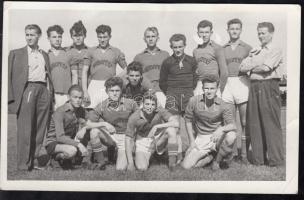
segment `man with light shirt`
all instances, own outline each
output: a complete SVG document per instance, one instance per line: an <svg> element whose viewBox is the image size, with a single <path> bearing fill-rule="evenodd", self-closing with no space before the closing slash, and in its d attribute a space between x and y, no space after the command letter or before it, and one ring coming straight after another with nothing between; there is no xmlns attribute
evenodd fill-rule
<svg viewBox="0 0 304 200"><path fill-rule="evenodd" d="M50 65L48 55L43 50L39 49L38 42L42 34L39 26L35 24L30 24L25 27L25 38L28 46L10 51L8 61L8 109L9 113L17 114L17 168L20 170L31 170L37 168L37 165L33 162L40 157L40 152L48 123L51 104L53 97L53 86L50 74Z"/></svg>
<svg viewBox="0 0 304 200"><path fill-rule="evenodd" d="M250 137L252 148L252 162L256 165L262 165L277 166L284 165L284 155L283 146L282 129L280 121L281 117L281 101L280 96L279 83L281 76L279 72L283 62L283 54L281 49L273 44L272 40L275 28L271 22L263 22L258 24L257 29L258 37L261 43L261 47L252 50L247 58L243 60L240 66L240 72L249 74L250 82L249 96L247 108L247 120L246 130Z"/></svg>

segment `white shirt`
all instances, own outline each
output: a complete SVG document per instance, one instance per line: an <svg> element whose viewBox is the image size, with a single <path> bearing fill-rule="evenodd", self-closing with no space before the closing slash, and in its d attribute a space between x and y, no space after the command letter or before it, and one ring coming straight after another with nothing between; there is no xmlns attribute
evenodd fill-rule
<svg viewBox="0 0 304 200"><path fill-rule="evenodd" d="M46 82L45 62L44 58L41 52L41 50L35 49L33 49L28 46L27 48L28 52L28 60L29 70L28 77L28 81L35 82L39 81L42 82Z"/></svg>

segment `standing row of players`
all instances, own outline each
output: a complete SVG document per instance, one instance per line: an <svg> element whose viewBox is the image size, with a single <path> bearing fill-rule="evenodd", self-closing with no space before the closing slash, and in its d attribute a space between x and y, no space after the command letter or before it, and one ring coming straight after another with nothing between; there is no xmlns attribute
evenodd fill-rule
<svg viewBox="0 0 304 200"><path fill-rule="evenodd" d="M183 34L174 34L169 40L173 55L156 47L159 36L156 26L147 28L143 36L148 48L135 57L133 62L127 65L124 54L117 48L110 45L111 29L108 25L99 25L96 30L99 45L89 49L84 43L87 31L80 20L69 30L74 44L68 48L61 48L63 30L59 25L49 26L47 33L51 46L48 55L38 48L38 41L41 35L41 29L36 25L28 25L25 29L27 44L24 48L11 51L9 57L9 72L8 95L9 111L17 113L18 159L17 165L19 169L35 169L35 158L41 161L40 151L44 138L48 154L69 166L76 155L87 156L86 144L90 141L93 152L92 160L93 168L104 169L107 163L103 153L103 144L108 146L108 155L112 156L117 149L116 169L133 169L133 149L135 145L135 164L138 169L147 169L150 157L154 151L162 153L167 149L169 156L169 166L172 170L180 161L185 169L197 166L204 166L212 161L212 168L217 169L223 160L231 160L233 146L236 139L236 129L234 118L236 104L240 114L242 127L242 142L239 149L239 154L242 161L247 163L247 153L249 142L246 135L250 135L253 154L252 164L282 165L284 159L280 120L280 107L278 91L278 69L282 63L282 51L272 45L273 25L268 22L259 23L257 29L262 48L253 49L241 40L242 22L238 19L232 19L226 25L231 40L222 47L210 39L212 32L212 23L206 20L201 21L197 28L199 37L204 41L193 52L193 57L185 54L186 38ZM181 124L184 118L186 122L186 129L189 139L189 147L182 162ZM123 69L127 68L127 73L115 78L117 62ZM49 115L53 98L56 110L51 119ZM246 108L248 108L247 117L251 122L246 124ZM49 96L48 90L54 92L54 98ZM251 83L248 106L249 78ZM50 124L45 138L45 132L50 119ZM137 108L142 101L141 109Z"/></svg>

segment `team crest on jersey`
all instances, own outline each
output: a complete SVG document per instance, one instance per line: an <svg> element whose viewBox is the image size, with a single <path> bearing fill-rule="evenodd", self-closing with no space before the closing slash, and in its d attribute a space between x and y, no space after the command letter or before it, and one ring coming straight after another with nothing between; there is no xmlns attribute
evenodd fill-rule
<svg viewBox="0 0 304 200"><path fill-rule="evenodd" d="M64 69L67 69L68 67L65 63L61 62L55 62L51 64L51 68L52 70L57 67L60 67Z"/></svg>
<svg viewBox="0 0 304 200"><path fill-rule="evenodd" d="M94 68L99 65L103 65L108 67L109 68L115 67L112 65L114 64L107 60L98 60L94 62L92 66Z"/></svg>
<svg viewBox="0 0 304 200"><path fill-rule="evenodd" d="M160 65L148 65L148 66L144 68L144 72L148 72L152 70L159 70L160 69Z"/></svg>
<svg viewBox="0 0 304 200"><path fill-rule="evenodd" d="M207 65L208 65L215 59L211 58L210 59L203 57L201 57L197 59L198 64L199 63L203 63Z"/></svg>

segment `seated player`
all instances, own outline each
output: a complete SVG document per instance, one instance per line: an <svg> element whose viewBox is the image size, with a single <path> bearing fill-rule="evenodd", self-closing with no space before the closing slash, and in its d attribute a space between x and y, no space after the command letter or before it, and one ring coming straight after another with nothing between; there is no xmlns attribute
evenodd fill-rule
<svg viewBox="0 0 304 200"><path fill-rule="evenodd" d="M236 127L233 119L233 115L230 106L224 103L221 99L216 96L219 84L219 80L216 76L210 75L201 80L204 93L203 95L198 95L191 98L188 105L187 105L185 114L186 126L190 142L190 146L182 163L182 165L185 169L189 169L193 167L200 167L204 166L212 161L215 153L215 159L212 164L212 169L216 170L220 168L220 162L225 159L229 160L232 155L232 151L236 138ZM197 136L195 139L194 134L195 132Z"/></svg>
<svg viewBox="0 0 304 200"><path fill-rule="evenodd" d="M127 68L127 74L124 78L124 82L123 93L124 97L132 99L137 102L138 105L140 105L142 101L143 96L147 91L152 90L153 86L151 82L142 76L143 72L142 64L134 61L128 65Z"/></svg>
<svg viewBox="0 0 304 200"><path fill-rule="evenodd" d="M143 171L148 169L150 157L155 151L159 154L163 154L166 149L168 149L169 161L169 169L173 170L177 163L178 146L177 133L179 126L179 121L177 116L173 116L170 112L165 109L161 107L157 107L157 96L149 92L143 96L143 108L138 110L129 118L128 125L126 133L126 153L128 161L128 170L134 170L134 164L132 152L134 145L134 139L135 141L135 162L136 168Z"/></svg>
<svg viewBox="0 0 304 200"><path fill-rule="evenodd" d="M125 133L127 126L128 119L133 112L137 109L137 105L135 101L122 97L122 93L123 81L120 77L112 77L105 82L105 86L108 98L101 103L96 106L89 114L88 126L95 126L100 128L93 128L90 132L92 149L94 156L94 161L100 164L100 169L104 169L104 167L107 163L104 157L102 146L102 144L108 147L108 155L113 155L116 147L117 148L116 170L125 170L127 167L127 160L125 152Z"/></svg>
<svg viewBox="0 0 304 200"><path fill-rule="evenodd" d="M87 156L88 152L85 146L90 138L85 137L85 133L88 128L85 124L85 120L87 116L86 112L82 106L83 91L81 87L77 85L74 85L69 88L68 93L68 101L57 109L52 116L49 127L46 137L46 149L49 155L55 158L61 164L63 168L70 169L72 166L72 159L78 156L82 157Z"/></svg>

